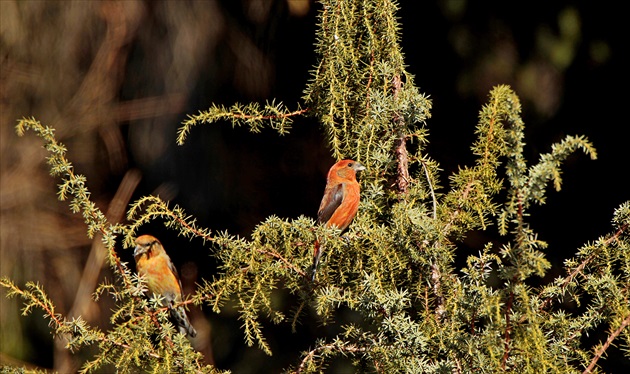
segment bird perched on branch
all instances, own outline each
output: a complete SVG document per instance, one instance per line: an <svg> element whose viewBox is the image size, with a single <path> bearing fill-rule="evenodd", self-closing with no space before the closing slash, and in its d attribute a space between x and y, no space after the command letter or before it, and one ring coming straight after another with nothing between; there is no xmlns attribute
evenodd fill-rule
<svg viewBox="0 0 630 374"><path fill-rule="evenodd" d="M135 240L136 246L134 252L134 256L138 273L145 278L149 292L162 296L165 301L165 306L169 308L170 315L174 324L182 334L187 334L194 338L197 335L196 330L192 327L183 307L175 305L181 302L183 297L181 283L177 271L162 245L158 239L150 235L142 235Z"/></svg>
<svg viewBox="0 0 630 374"><path fill-rule="evenodd" d="M336 227L342 231L346 230L349 225L357 213L360 197L360 186L356 179L356 173L365 169L365 167L356 161L346 159L338 162L331 167L327 176L327 182L324 193L318 212L317 224L324 224L328 227ZM314 257L312 272L312 281L315 281L316 270L322 255L323 249L320 247L319 240L315 240Z"/></svg>

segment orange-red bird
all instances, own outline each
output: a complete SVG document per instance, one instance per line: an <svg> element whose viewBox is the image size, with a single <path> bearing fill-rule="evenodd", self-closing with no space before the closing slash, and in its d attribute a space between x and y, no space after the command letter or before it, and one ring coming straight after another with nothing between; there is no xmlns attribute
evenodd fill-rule
<svg viewBox="0 0 630 374"><path fill-rule="evenodd" d="M356 179L356 174L358 171L365 170L364 166L353 160L341 160L332 166L328 172L326 185L323 198L319 207L317 223L324 224L328 227L334 226L343 231L347 228L357 213L360 197L360 186ZM312 273L312 280L314 281L317 267L323 251L320 247L318 239L315 242L314 257Z"/></svg>
<svg viewBox="0 0 630 374"><path fill-rule="evenodd" d="M181 302L183 297L181 283L176 269L159 240L150 235L142 235L135 240L136 246L134 252L134 256L138 273L143 276L150 292L160 295L164 298L166 306L169 308L170 316L180 333L189 335L192 337L196 337L196 331L190 323L183 307L174 305Z"/></svg>

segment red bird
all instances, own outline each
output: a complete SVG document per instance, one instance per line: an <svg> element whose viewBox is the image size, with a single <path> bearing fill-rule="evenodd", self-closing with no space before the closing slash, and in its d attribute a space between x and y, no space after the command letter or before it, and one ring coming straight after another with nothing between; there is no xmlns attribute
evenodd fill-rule
<svg viewBox="0 0 630 374"><path fill-rule="evenodd" d="M138 273L143 276L150 292L162 296L169 310L171 318L178 329L180 333L189 335L194 338L197 333L190 323L183 307L174 305L182 301L182 286L176 269L159 240L150 235L142 235L135 240L136 246L134 252L134 256Z"/></svg>
<svg viewBox="0 0 630 374"><path fill-rule="evenodd" d="M356 172L365 170L364 166L357 162L352 160L341 160L332 166L328 172L326 185L323 198L319 206L317 224L324 224L328 227L334 226L343 231L347 228L357 213L360 197L360 186L356 179ZM315 241L314 257L312 273L312 280L314 281L317 267L323 252L320 248L319 241Z"/></svg>

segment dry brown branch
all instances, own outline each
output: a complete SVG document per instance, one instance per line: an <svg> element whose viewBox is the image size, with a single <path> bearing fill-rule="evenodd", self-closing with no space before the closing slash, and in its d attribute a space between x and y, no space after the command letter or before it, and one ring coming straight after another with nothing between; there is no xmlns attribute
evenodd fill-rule
<svg viewBox="0 0 630 374"><path fill-rule="evenodd" d="M76 294L73 305L68 314L70 318L78 316L82 316L85 320L89 321L92 314L89 307L91 302L91 295L94 291L102 268L106 257L106 250L99 234L94 239L88 259L84 267L81 279ZM110 223L119 223L123 218L125 213L125 209L140 180L140 173L136 170L129 170L125 175L119 186L118 190L110 203L109 209L106 215Z"/></svg>

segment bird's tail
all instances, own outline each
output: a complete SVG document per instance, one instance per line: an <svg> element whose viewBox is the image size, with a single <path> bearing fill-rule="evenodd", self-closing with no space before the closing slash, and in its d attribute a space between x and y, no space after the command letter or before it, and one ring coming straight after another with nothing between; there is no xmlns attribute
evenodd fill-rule
<svg viewBox="0 0 630 374"><path fill-rule="evenodd" d="M312 281L315 281L317 267L319 263L320 259L322 255L322 250L318 239L316 239L314 245L313 263L312 270Z"/></svg>
<svg viewBox="0 0 630 374"><path fill-rule="evenodd" d="M191 324L189 320L183 307L180 306L178 307L169 306L170 315L174 322L180 333L190 335L188 336L195 337L197 333L193 326Z"/></svg>

